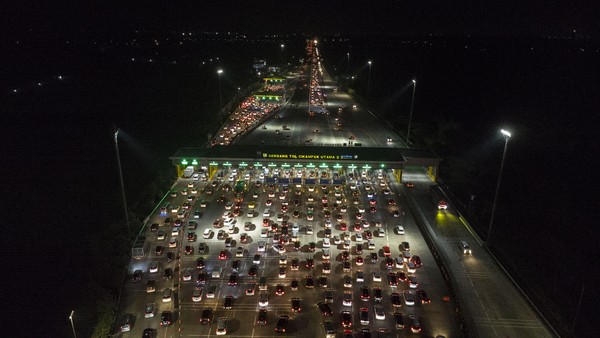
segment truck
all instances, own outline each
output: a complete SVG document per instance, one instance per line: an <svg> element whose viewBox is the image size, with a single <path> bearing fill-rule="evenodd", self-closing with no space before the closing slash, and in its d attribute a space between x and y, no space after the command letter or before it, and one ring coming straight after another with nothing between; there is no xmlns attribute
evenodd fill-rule
<svg viewBox="0 0 600 338"><path fill-rule="evenodd" d="M194 168L193 166L189 166L184 170L183 175L184 178L188 178L192 177L192 176L194 172Z"/></svg>

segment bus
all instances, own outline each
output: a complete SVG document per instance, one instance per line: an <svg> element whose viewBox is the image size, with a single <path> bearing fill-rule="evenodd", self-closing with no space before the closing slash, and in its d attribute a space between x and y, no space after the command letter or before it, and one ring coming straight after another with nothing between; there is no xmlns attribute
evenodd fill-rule
<svg viewBox="0 0 600 338"><path fill-rule="evenodd" d="M170 203L169 202L165 202L161 205L160 210L160 215L162 216L166 216L168 213L170 207Z"/></svg>

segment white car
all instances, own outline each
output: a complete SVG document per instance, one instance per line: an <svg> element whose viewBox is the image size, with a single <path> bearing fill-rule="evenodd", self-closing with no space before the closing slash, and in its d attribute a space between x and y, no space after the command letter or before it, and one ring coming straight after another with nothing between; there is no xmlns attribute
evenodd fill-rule
<svg viewBox="0 0 600 338"><path fill-rule="evenodd" d="M365 210L364 206L358 206L358 212L363 213L365 212Z"/></svg>
<svg viewBox="0 0 600 338"><path fill-rule="evenodd" d="M149 272L152 273L157 273L158 271L158 263L159 262L155 261L151 263L149 267Z"/></svg>
<svg viewBox="0 0 600 338"><path fill-rule="evenodd" d="M203 289L199 288L195 288L192 295L192 301L195 302L200 302L203 294Z"/></svg>
<svg viewBox="0 0 600 338"><path fill-rule="evenodd" d="M189 269L185 269L183 275L183 280L186 281L190 281L192 278L192 270L188 268Z"/></svg>
<svg viewBox="0 0 600 338"><path fill-rule="evenodd" d="M343 306L352 306L352 292L350 291L346 291L344 292L343 301Z"/></svg>
<svg viewBox="0 0 600 338"><path fill-rule="evenodd" d="M258 244L258 252L265 252L266 250L266 243L263 241L259 241Z"/></svg>
<svg viewBox="0 0 600 338"><path fill-rule="evenodd" d="M263 238L267 238L268 236L268 229L264 228L262 230L261 228L261 233L260 237Z"/></svg>
<svg viewBox="0 0 600 338"><path fill-rule="evenodd" d="M242 247L238 247L236 251L236 257L243 257L244 255L244 249Z"/></svg>
<svg viewBox="0 0 600 338"><path fill-rule="evenodd" d="M172 229L171 236L178 236L179 234L179 228L177 227L175 227Z"/></svg>
<svg viewBox="0 0 600 338"><path fill-rule="evenodd" d="M175 238L171 238L169 241L169 245L167 245L171 248L173 248L177 247L177 240Z"/></svg>
<svg viewBox="0 0 600 338"><path fill-rule="evenodd" d="M269 304L268 298L268 294L265 292L261 292L259 296L259 306L264 307L268 306Z"/></svg>
<svg viewBox="0 0 600 338"><path fill-rule="evenodd" d="M331 244L330 238L323 238L323 248L328 248L332 245Z"/></svg>
<svg viewBox="0 0 600 338"><path fill-rule="evenodd" d="M235 219L233 218L226 218L223 223L224 223L225 226L229 226L234 224L235 223Z"/></svg>
<svg viewBox="0 0 600 338"><path fill-rule="evenodd" d="M362 234L360 233L356 233L355 237L355 241L358 242L362 242L363 240Z"/></svg>
<svg viewBox="0 0 600 338"><path fill-rule="evenodd" d="M208 239L212 237L214 232L212 231L214 230L209 229L205 229L203 233L203 237L204 239Z"/></svg>
<svg viewBox="0 0 600 338"><path fill-rule="evenodd" d="M372 274L373 278L373 282L381 282L382 278L381 280L381 273L378 271L373 271Z"/></svg>
<svg viewBox="0 0 600 338"><path fill-rule="evenodd" d="M413 275L409 275L407 278L407 283L408 283L410 288L414 289L418 288L418 284L417 277Z"/></svg>
<svg viewBox="0 0 600 338"><path fill-rule="evenodd" d="M415 303L415 294L410 291L407 290L403 292L403 297L406 305L409 306L413 306Z"/></svg>
<svg viewBox="0 0 600 338"><path fill-rule="evenodd" d="M147 318L153 318L155 314L156 306L156 304L154 303L148 303L145 308L145 313L144 317Z"/></svg>
<svg viewBox="0 0 600 338"><path fill-rule="evenodd" d="M385 320L385 313L383 307L380 305L376 305L374 306L375 318L378 320Z"/></svg>
<svg viewBox="0 0 600 338"><path fill-rule="evenodd" d="M285 247L281 244L276 244L272 246L274 251L278 252L279 253L284 253L285 251Z"/></svg>
<svg viewBox="0 0 600 338"><path fill-rule="evenodd" d="M398 235L404 235L405 233L404 227L401 225L396 225L395 230Z"/></svg>

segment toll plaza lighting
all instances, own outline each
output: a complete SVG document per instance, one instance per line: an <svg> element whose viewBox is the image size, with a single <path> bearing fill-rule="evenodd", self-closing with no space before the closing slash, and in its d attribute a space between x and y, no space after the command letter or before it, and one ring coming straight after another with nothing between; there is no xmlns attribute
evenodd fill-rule
<svg viewBox="0 0 600 338"><path fill-rule="evenodd" d="M491 232L492 230L495 213L497 202L502 176L503 170L507 149L508 142L511 138L511 134L508 130L501 129L500 131L503 136L505 140L505 144L504 146L500 169L499 175L498 179L494 198L488 231L486 242L488 245L490 242Z"/></svg>

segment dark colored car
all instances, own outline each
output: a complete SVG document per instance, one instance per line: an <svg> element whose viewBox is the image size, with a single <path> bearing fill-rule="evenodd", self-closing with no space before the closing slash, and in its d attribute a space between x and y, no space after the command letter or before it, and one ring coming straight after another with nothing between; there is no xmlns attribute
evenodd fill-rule
<svg viewBox="0 0 600 338"><path fill-rule="evenodd" d="M135 270L133 274L133 282L137 282L141 281L142 277L142 270Z"/></svg>
<svg viewBox="0 0 600 338"><path fill-rule="evenodd" d="M155 250L155 254L160 256L163 255L164 251L164 247L159 245L160 246L156 246Z"/></svg>
<svg viewBox="0 0 600 338"><path fill-rule="evenodd" d="M423 304L427 304L431 303L431 301L427 294L425 290L420 289L416 291L420 299L420 302Z"/></svg>
<svg viewBox="0 0 600 338"><path fill-rule="evenodd" d="M173 278L173 275L174 273L172 268L167 268L163 270L163 277L165 280L169 280Z"/></svg>
<svg viewBox="0 0 600 338"><path fill-rule="evenodd" d="M280 315L279 318L275 328L275 332L285 333L286 332L287 326L289 320L289 316L285 315Z"/></svg>
<svg viewBox="0 0 600 338"><path fill-rule="evenodd" d="M148 329L144 329L142 336L142 338L155 338L156 336L156 330L151 328L146 328Z"/></svg>
<svg viewBox="0 0 600 338"><path fill-rule="evenodd" d="M258 315L257 320L257 324L263 325L267 325L267 313L268 313L266 309L260 309Z"/></svg>
<svg viewBox="0 0 600 338"><path fill-rule="evenodd" d="M330 307L327 303L321 302L317 304L317 306L319 309L323 317L324 316L330 316L332 315L332 311Z"/></svg>
<svg viewBox="0 0 600 338"><path fill-rule="evenodd" d="M228 285L231 286L237 286L238 284L237 280L238 276L236 273L232 273L229 278Z"/></svg>
<svg viewBox="0 0 600 338"><path fill-rule="evenodd" d="M351 311L342 311L341 319L341 323L342 327L347 328L352 327L352 316L350 312Z"/></svg>
<svg viewBox="0 0 600 338"><path fill-rule="evenodd" d="M306 277L306 282L305 287L308 288L314 288L315 284L314 278L310 275Z"/></svg>
<svg viewBox="0 0 600 338"><path fill-rule="evenodd" d="M369 291L368 287L364 286L361 286L360 291L360 298L364 301L368 301L370 297Z"/></svg>
<svg viewBox="0 0 600 338"><path fill-rule="evenodd" d="M204 309L202 312L200 320L200 323L203 325L207 325L211 323L212 313L212 309Z"/></svg>
<svg viewBox="0 0 600 338"><path fill-rule="evenodd" d="M301 312L301 306L300 299L298 298L292 298L291 301L291 311L294 312Z"/></svg>
<svg viewBox="0 0 600 338"><path fill-rule="evenodd" d="M224 309L231 309L233 306L234 299L233 296L230 295L226 297L224 301Z"/></svg>
<svg viewBox="0 0 600 338"><path fill-rule="evenodd" d="M199 257L196 261L196 265L198 269L202 269L206 266L206 262L204 258L203 257Z"/></svg>
<svg viewBox="0 0 600 338"><path fill-rule="evenodd" d="M170 311L163 311L161 314L161 320L160 325L163 326L170 326L172 323L172 315Z"/></svg>

